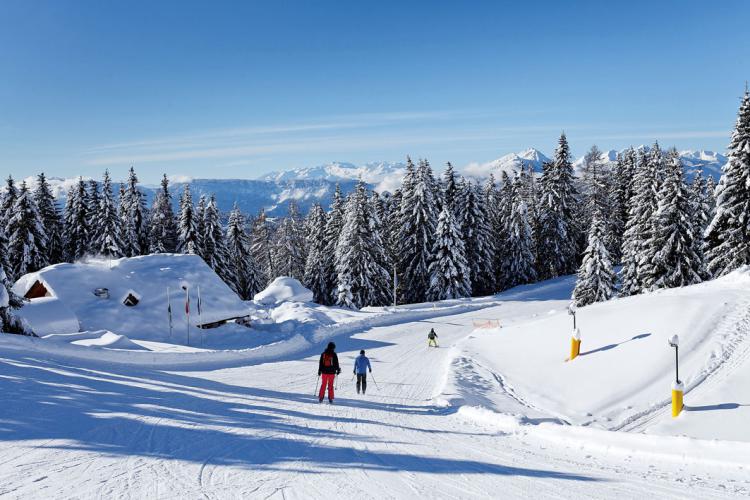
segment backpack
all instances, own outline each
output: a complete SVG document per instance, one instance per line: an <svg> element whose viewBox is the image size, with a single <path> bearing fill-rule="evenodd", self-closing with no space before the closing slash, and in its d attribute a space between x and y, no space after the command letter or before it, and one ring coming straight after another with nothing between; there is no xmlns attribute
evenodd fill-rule
<svg viewBox="0 0 750 500"><path fill-rule="evenodd" d="M333 365L333 357L332 353L326 352L324 352L323 357L323 366L326 367L332 367Z"/></svg>

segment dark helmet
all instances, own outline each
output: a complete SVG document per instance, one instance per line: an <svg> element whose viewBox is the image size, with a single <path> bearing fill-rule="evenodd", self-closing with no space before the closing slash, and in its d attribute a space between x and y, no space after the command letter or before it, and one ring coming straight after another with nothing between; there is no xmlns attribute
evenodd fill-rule
<svg viewBox="0 0 750 500"><path fill-rule="evenodd" d="M334 342L329 342L328 347L327 345L327 350L335 350L336 346Z"/></svg>
<svg viewBox="0 0 750 500"><path fill-rule="evenodd" d="M360 353L361 355L365 355L365 350L361 350Z"/></svg>

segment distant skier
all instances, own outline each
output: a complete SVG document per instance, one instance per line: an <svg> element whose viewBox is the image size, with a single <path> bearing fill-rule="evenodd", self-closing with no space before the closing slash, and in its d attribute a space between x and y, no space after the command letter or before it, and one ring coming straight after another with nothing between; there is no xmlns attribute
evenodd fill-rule
<svg viewBox="0 0 750 500"><path fill-rule="evenodd" d="M367 382L366 378L368 369L371 374L372 371L369 359L365 355L365 351L361 350L359 356L355 359L354 366L354 375L355 373L357 378L356 385L357 393L365 394L367 386Z"/></svg>
<svg viewBox="0 0 750 500"><path fill-rule="evenodd" d="M438 344L437 340L438 336L433 327L430 331L428 334L428 347L439 347Z"/></svg>
<svg viewBox="0 0 750 500"><path fill-rule="evenodd" d="M328 398L330 403L333 403L334 397L334 384L335 376L341 372L337 355L335 352L336 344L330 341L327 347L320 357L319 364L318 376L322 376L322 381L319 393L319 402L323 401L325 395L326 385L328 389Z"/></svg>

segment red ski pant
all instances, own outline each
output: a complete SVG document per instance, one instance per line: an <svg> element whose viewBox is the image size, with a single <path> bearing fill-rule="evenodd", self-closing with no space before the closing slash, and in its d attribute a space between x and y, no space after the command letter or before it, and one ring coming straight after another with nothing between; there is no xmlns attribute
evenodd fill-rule
<svg viewBox="0 0 750 500"><path fill-rule="evenodd" d="M323 399L325 394L326 386L328 389L328 396L329 400L334 400L334 386L335 374L322 374L322 381L319 393L319 399Z"/></svg>

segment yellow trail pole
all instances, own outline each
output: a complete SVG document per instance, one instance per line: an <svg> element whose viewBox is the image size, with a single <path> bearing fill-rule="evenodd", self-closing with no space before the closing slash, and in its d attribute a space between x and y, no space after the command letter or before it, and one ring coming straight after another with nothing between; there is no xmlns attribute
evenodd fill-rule
<svg viewBox="0 0 750 500"><path fill-rule="evenodd" d="M580 330L576 328L573 333L571 340L571 348L569 360L575 359L580 353L581 338L580 337Z"/></svg>
<svg viewBox="0 0 750 500"><path fill-rule="evenodd" d="M676 382L672 384L672 417L676 417L680 414L683 409L684 405L683 404L684 386L682 382L676 383Z"/></svg>

